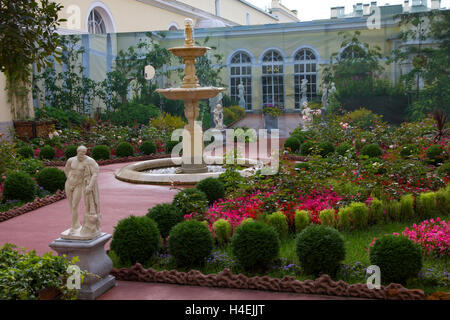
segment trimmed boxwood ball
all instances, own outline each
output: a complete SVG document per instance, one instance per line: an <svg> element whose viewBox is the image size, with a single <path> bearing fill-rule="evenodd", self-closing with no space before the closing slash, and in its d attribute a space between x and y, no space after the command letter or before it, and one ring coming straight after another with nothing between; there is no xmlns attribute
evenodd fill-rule
<svg viewBox="0 0 450 320"><path fill-rule="evenodd" d="M117 157L124 157L133 156L134 154L133 146L130 143L126 142L120 142L117 147L116 149L116 153Z"/></svg>
<svg viewBox="0 0 450 320"><path fill-rule="evenodd" d="M45 145L40 149L39 158L44 160L52 160L55 158L56 152L51 146Z"/></svg>
<svg viewBox="0 0 450 320"><path fill-rule="evenodd" d="M63 191L65 187L66 177L65 172L55 167L49 167L43 169L39 172L37 176L37 180L38 184L46 190L53 193L59 190Z"/></svg>
<svg viewBox="0 0 450 320"><path fill-rule="evenodd" d="M210 231L202 222L194 220L189 220L178 224L170 230L169 243L169 252L173 257L177 264L177 265L186 267L202 265L207 257L211 254L214 245L214 241Z"/></svg>
<svg viewBox="0 0 450 320"><path fill-rule="evenodd" d="M318 145L319 153L322 157L326 157L329 155L334 153L335 151L334 144L328 141L327 141L320 143L319 146Z"/></svg>
<svg viewBox="0 0 450 320"><path fill-rule="evenodd" d="M183 216L180 210L174 205L170 203L162 203L164 204L159 204L148 210L147 217L153 219L157 224L162 237L165 238L169 235L171 229L177 224L184 220Z"/></svg>
<svg viewBox="0 0 450 320"><path fill-rule="evenodd" d="M274 228L277 232L280 238L284 238L288 236L289 227L286 215L282 213L284 212L278 211L280 212L275 212L267 216L267 223Z"/></svg>
<svg viewBox="0 0 450 320"><path fill-rule="evenodd" d="M260 221L242 223L234 232L231 242L232 254L243 268L247 270L253 270L267 267L273 260L277 258L279 254L280 242L277 232L274 228Z"/></svg>
<svg viewBox="0 0 450 320"><path fill-rule="evenodd" d="M36 185L34 180L28 174L20 172L15 172L8 174L4 182L3 189L3 195L6 200L21 200L26 201L34 199L36 192Z"/></svg>
<svg viewBox="0 0 450 320"><path fill-rule="evenodd" d="M397 283L405 285L408 279L417 276L422 267L422 258L423 256L421 248L412 241L402 236L389 235L378 239L370 250L370 264L380 266L381 276L381 281L386 284L393 283Z"/></svg>
<svg viewBox="0 0 450 320"><path fill-rule="evenodd" d="M305 155L303 156L310 155L312 152L312 148L314 147L314 143L310 141L306 141L301 145L300 150L301 155Z"/></svg>
<svg viewBox="0 0 450 320"><path fill-rule="evenodd" d="M28 158L32 158L34 156L34 152L32 148L29 146L21 146L17 151L17 152L22 158L26 159Z"/></svg>
<svg viewBox="0 0 450 320"><path fill-rule="evenodd" d="M297 137L293 136L291 136L285 141L284 145L284 149L288 149L289 148L291 152L295 153L300 149L301 143Z"/></svg>
<svg viewBox="0 0 450 320"><path fill-rule="evenodd" d="M433 145L428 148L426 152L427 160L430 164L434 164L435 165L439 163L443 163L448 159L448 155L446 151L443 146L439 145Z"/></svg>
<svg viewBox="0 0 450 320"><path fill-rule="evenodd" d="M213 228L216 239L219 246L222 246L229 242L232 232L232 228L230 222L224 219L219 219L213 223Z"/></svg>
<svg viewBox="0 0 450 320"><path fill-rule="evenodd" d="M172 202L176 207L180 209L183 215L190 214L194 212L203 214L205 210L208 205L208 201L207 197L205 193L195 188L189 188L181 191L176 194Z"/></svg>
<svg viewBox="0 0 450 320"><path fill-rule="evenodd" d="M170 154L175 146L181 142L180 140L180 142L169 140L170 141L166 141L165 146L165 152L166 154Z"/></svg>
<svg viewBox="0 0 450 320"><path fill-rule="evenodd" d="M361 155L365 155L370 157L368 158L374 158L381 157L382 155L382 150L379 146L378 144L366 144L368 145L364 145L361 150Z"/></svg>
<svg viewBox="0 0 450 320"><path fill-rule="evenodd" d="M350 144L346 143L340 143L336 149L336 151L339 155L344 156L349 152L352 150L352 146Z"/></svg>
<svg viewBox="0 0 450 320"><path fill-rule="evenodd" d="M157 150L157 147L155 143L151 141L144 141L139 147L139 151L145 154L146 155L155 154Z"/></svg>
<svg viewBox="0 0 450 320"><path fill-rule="evenodd" d="M201 191L204 192L207 197L209 204L213 204L216 201L220 199L224 199L225 197L225 189L224 185L222 181L218 179L210 177L202 180L197 183L196 188Z"/></svg>
<svg viewBox="0 0 450 320"><path fill-rule="evenodd" d="M98 145L94 147L92 151L92 158L96 160L96 161L101 160L105 160L110 159L111 152L109 147L105 145Z"/></svg>
<svg viewBox="0 0 450 320"><path fill-rule="evenodd" d="M68 146L65 151L65 158L66 160L70 158L75 157L77 154L77 148L79 147L71 145L73 146Z"/></svg>
<svg viewBox="0 0 450 320"><path fill-rule="evenodd" d="M310 215L309 217L308 211L304 210L297 210L296 209L294 218L295 222L295 230L297 233L300 232L306 228L310 224L311 220Z"/></svg>
<svg viewBox="0 0 450 320"><path fill-rule="evenodd" d="M300 263L306 274L318 276L321 274L327 274L332 277L335 276L341 263L345 258L345 251L344 240L338 231L330 227L315 225L307 228L297 235L296 240L296 252Z"/></svg>
<svg viewBox="0 0 450 320"><path fill-rule="evenodd" d="M120 220L115 228L111 244L111 250L119 257L121 262L126 264L145 263L156 253L160 245L160 233L155 221L147 217L128 216L130 217Z"/></svg>

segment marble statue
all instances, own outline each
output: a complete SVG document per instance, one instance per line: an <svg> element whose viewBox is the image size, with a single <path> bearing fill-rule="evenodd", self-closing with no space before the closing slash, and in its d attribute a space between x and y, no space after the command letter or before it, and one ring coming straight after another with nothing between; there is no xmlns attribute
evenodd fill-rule
<svg viewBox="0 0 450 320"><path fill-rule="evenodd" d="M221 104L217 104L215 109L214 110L214 118L215 128L219 130L222 130L223 128L223 109Z"/></svg>
<svg viewBox="0 0 450 320"><path fill-rule="evenodd" d="M307 88L308 80L305 78L306 79L302 79L301 84L301 102L302 106L306 101L307 103Z"/></svg>
<svg viewBox="0 0 450 320"><path fill-rule="evenodd" d="M313 120L312 117L313 116L312 111L309 107L307 101L306 101L302 103L302 112L303 128L304 130L308 130L310 128L312 120Z"/></svg>
<svg viewBox="0 0 450 320"><path fill-rule="evenodd" d="M323 87L323 92L321 102L322 100L322 108L325 109L327 108L328 104L328 91L327 84L324 84Z"/></svg>
<svg viewBox="0 0 450 320"><path fill-rule="evenodd" d="M245 88L241 81L238 86L239 106L240 105L244 110L246 109L245 107L246 103L244 98L244 94Z"/></svg>
<svg viewBox="0 0 450 320"><path fill-rule="evenodd" d="M335 84L333 81L331 84L331 87L329 91L329 96L330 96L336 92L336 89Z"/></svg>
<svg viewBox="0 0 450 320"><path fill-rule="evenodd" d="M92 239L101 234L100 230L101 218L99 204L99 193L97 180L99 172L99 167L95 160L86 155L87 149L84 145L77 148L77 156L68 159L64 171L67 178L65 186L65 191L69 202L72 215L72 227L61 234L61 238L66 239L76 239L85 240ZM85 211L83 219L83 225L80 224L78 209L82 196L84 197Z"/></svg>
<svg viewBox="0 0 450 320"><path fill-rule="evenodd" d="M211 112L213 113L215 108L218 105L216 104L221 104L222 106L222 102L223 96L221 92L219 92L215 97L211 98L209 98L209 104Z"/></svg>

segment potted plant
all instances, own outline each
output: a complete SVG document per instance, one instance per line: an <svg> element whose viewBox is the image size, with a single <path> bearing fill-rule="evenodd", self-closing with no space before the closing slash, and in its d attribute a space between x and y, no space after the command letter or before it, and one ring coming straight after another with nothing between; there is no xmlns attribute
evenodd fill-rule
<svg viewBox="0 0 450 320"><path fill-rule="evenodd" d="M269 130L276 129L278 129L278 116L282 114L283 112L281 107L270 105L268 105L263 108L263 112L265 116L265 128Z"/></svg>

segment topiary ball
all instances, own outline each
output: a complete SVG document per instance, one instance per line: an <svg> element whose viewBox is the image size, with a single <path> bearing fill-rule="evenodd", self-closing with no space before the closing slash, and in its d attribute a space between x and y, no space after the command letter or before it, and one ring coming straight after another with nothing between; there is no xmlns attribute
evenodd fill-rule
<svg viewBox="0 0 450 320"><path fill-rule="evenodd" d="M17 151L17 152L21 157L25 159L29 158L33 158L34 154L34 153L33 149L29 146L21 146Z"/></svg>
<svg viewBox="0 0 450 320"><path fill-rule="evenodd" d="M288 225L288 221L286 215L282 213L284 212L278 211L280 212L275 212L267 216L267 224L271 226L276 230L278 234L280 239L288 236L289 227Z"/></svg>
<svg viewBox="0 0 450 320"><path fill-rule="evenodd" d="M19 165L20 171L21 171L28 174L32 177L33 177L43 169L45 168L44 162L40 160L35 158L28 158L21 161L20 162L20 167Z"/></svg>
<svg viewBox="0 0 450 320"><path fill-rule="evenodd" d="M327 141L319 144L318 149L319 149L319 153L322 157L326 157L331 154L335 152L335 148L332 142Z"/></svg>
<svg viewBox="0 0 450 320"><path fill-rule="evenodd" d="M124 157L133 156L134 154L133 146L130 143L126 142L122 142L120 143L119 143L116 149L116 153L117 157Z"/></svg>
<svg viewBox="0 0 450 320"><path fill-rule="evenodd" d="M338 231L330 227L316 225L308 227L296 236L296 251L300 264L303 268L306 274L318 276L321 274L327 274L332 277L335 276L341 263L345 258L345 249L344 240Z"/></svg>
<svg viewBox="0 0 450 320"><path fill-rule="evenodd" d="M157 147L155 143L151 141L144 141L139 147L139 151L145 154L146 155L155 154L157 150Z"/></svg>
<svg viewBox="0 0 450 320"><path fill-rule="evenodd" d="M34 181L31 176L25 173L19 172L14 172L9 174L8 174L4 182L3 189L3 195L6 200L21 200L26 201L33 200L36 193L36 185Z"/></svg>
<svg viewBox="0 0 450 320"><path fill-rule="evenodd" d="M39 172L37 176L37 180L38 184L46 190L53 193L59 190L63 191L65 187L66 177L65 172L55 167L49 167L43 169Z"/></svg>
<svg viewBox="0 0 450 320"><path fill-rule="evenodd" d="M56 152L51 146L45 145L40 149L39 158L44 160L52 160L55 158Z"/></svg>
<svg viewBox="0 0 450 320"><path fill-rule="evenodd" d="M213 223L213 228L216 239L219 246L222 246L226 244L230 240L232 232L232 228L230 222L224 219L219 219Z"/></svg>
<svg viewBox="0 0 450 320"><path fill-rule="evenodd" d="M361 155L365 155L369 157L370 158L374 158L381 157L382 155L382 150L379 146L378 144L367 144L366 146L365 144L361 150Z"/></svg>
<svg viewBox="0 0 450 320"><path fill-rule="evenodd" d="M210 177L202 180L197 183L196 188L201 191L204 192L208 200L209 205L214 203L214 202L219 200L225 198L225 189L224 185L222 181L218 179Z"/></svg>
<svg viewBox="0 0 450 320"><path fill-rule="evenodd" d="M294 136L291 136L286 140L284 144L284 148L287 149L289 148L291 152L295 153L299 151L301 144L298 138Z"/></svg>
<svg viewBox="0 0 450 320"><path fill-rule="evenodd" d="M297 233L300 232L306 228L310 224L311 220L310 215L309 217L308 211L304 210L297 210L296 209L294 218L295 224L295 230Z"/></svg>
<svg viewBox="0 0 450 320"><path fill-rule="evenodd" d="M310 155L314 146L313 142L309 141L306 141L301 145L300 150L301 155L306 156L306 155Z"/></svg>
<svg viewBox="0 0 450 320"><path fill-rule="evenodd" d="M180 209L183 215L190 214L194 212L201 214L203 214L208 205L208 201L207 197L205 193L195 188L189 188L181 191L176 194L173 200L173 204Z"/></svg>
<svg viewBox="0 0 450 320"><path fill-rule="evenodd" d="M232 254L243 268L247 270L253 270L261 268L266 268L272 261L278 257L280 245L280 241L276 230L272 227L260 221L242 223L235 231L231 241Z"/></svg>
<svg viewBox="0 0 450 320"><path fill-rule="evenodd" d="M177 224L184 220L183 216L180 210L174 205L170 203L162 203L164 204L159 204L148 210L147 217L153 219L157 224L162 237L165 238L169 235L171 229Z"/></svg>
<svg viewBox="0 0 450 320"><path fill-rule="evenodd" d="M92 158L96 160L96 161L101 160L105 160L110 159L111 152L109 147L105 145L98 145L94 147L92 151Z"/></svg>
<svg viewBox="0 0 450 320"><path fill-rule="evenodd" d="M210 231L208 229L202 222L194 220L189 220L178 224L170 230L169 243L169 251L178 265L187 267L194 266L199 266L203 264L205 260L211 253L214 245L214 241Z"/></svg>
<svg viewBox="0 0 450 320"><path fill-rule="evenodd" d="M439 145L432 145L427 149L426 154L427 158L427 162L435 165L439 163L443 163L448 159L448 155L446 151L443 146Z"/></svg>
<svg viewBox="0 0 450 320"><path fill-rule="evenodd" d="M169 140L170 141L166 141L165 146L165 152L166 154L170 154L175 146L180 143L179 141L175 141Z"/></svg>
<svg viewBox="0 0 450 320"><path fill-rule="evenodd" d="M417 276L422 267L422 258L423 256L421 248L412 241L402 236L389 235L378 239L370 250L370 264L380 266L382 282L388 284L393 282L405 285L408 279Z"/></svg>
<svg viewBox="0 0 450 320"><path fill-rule="evenodd" d="M73 146L68 146L65 151L65 158L66 160L70 158L75 157L77 154L77 148L79 147L71 145Z"/></svg>
<svg viewBox="0 0 450 320"><path fill-rule="evenodd" d="M350 144L346 143L340 143L336 149L336 151L339 155L344 156L349 152L352 150L352 146Z"/></svg>
<svg viewBox="0 0 450 320"><path fill-rule="evenodd" d="M159 248L160 242L160 234L156 222L146 216L142 217L130 216L130 217L120 220L115 228L110 247L120 259L120 261L126 264L145 263L156 253Z"/></svg>

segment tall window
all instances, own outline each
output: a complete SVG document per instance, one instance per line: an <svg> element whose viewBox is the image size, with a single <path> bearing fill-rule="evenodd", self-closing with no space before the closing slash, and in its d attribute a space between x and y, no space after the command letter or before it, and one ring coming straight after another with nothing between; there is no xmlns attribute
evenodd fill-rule
<svg viewBox="0 0 450 320"><path fill-rule="evenodd" d="M307 97L309 101L317 95L317 57L311 50L307 49L300 49L296 54L294 58L294 77L295 99L295 108L301 108L301 97L302 99L301 84L303 79L308 79L307 88Z"/></svg>
<svg viewBox="0 0 450 320"><path fill-rule="evenodd" d="M102 17L100 13L96 10L98 9L94 9L90 12L88 20L88 32L91 34L105 34L106 32L106 27L105 22Z"/></svg>
<svg viewBox="0 0 450 320"><path fill-rule="evenodd" d="M250 56L244 52L238 52L232 56L230 67L230 96L233 101L239 102L239 91L238 87L241 82L244 87L244 97L246 108L246 110L250 110L252 105L252 65Z"/></svg>
<svg viewBox="0 0 450 320"><path fill-rule="evenodd" d="M342 59L360 59L364 57L366 53L364 49L361 46L357 45L349 45L341 52L340 57Z"/></svg>
<svg viewBox="0 0 450 320"><path fill-rule="evenodd" d="M273 106L284 107L284 88L283 65L283 58L279 52L272 50L264 55L262 64L262 89L263 107L268 106Z"/></svg>

